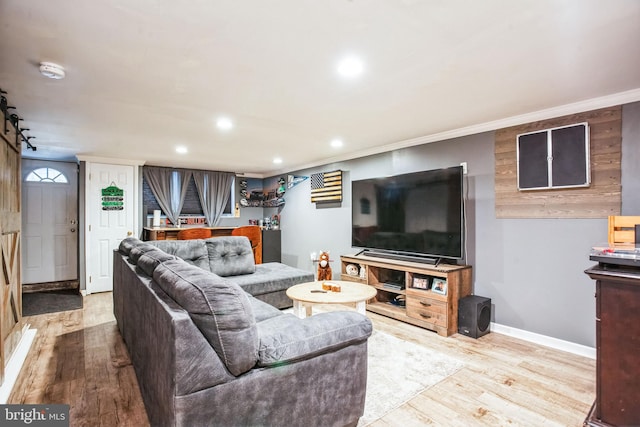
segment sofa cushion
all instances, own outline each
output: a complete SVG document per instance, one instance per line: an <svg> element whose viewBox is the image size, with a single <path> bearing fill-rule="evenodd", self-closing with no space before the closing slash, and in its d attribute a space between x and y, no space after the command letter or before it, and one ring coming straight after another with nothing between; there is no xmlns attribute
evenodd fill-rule
<svg viewBox="0 0 640 427"><path fill-rule="evenodd" d="M137 264L140 257L145 253L151 251L157 250L156 247L146 242L141 242L141 243L132 248L129 253L129 259L133 264Z"/></svg>
<svg viewBox="0 0 640 427"><path fill-rule="evenodd" d="M256 323L260 322L273 317L280 316L285 314L281 310L248 294L249 303L250 302L255 319Z"/></svg>
<svg viewBox="0 0 640 427"><path fill-rule="evenodd" d="M266 263L255 266L254 274L234 276L233 281L239 285L247 292L254 296L281 291L285 290L294 285L301 283L313 281L314 277L313 273L279 263Z"/></svg>
<svg viewBox="0 0 640 427"><path fill-rule="evenodd" d="M155 248L146 252L139 257L137 262L137 266L145 272L148 276L153 276L153 272L158 265L165 261L170 260L176 259L176 256L167 253L157 248Z"/></svg>
<svg viewBox="0 0 640 427"><path fill-rule="evenodd" d="M359 342L366 341L372 332L372 325L367 317L354 311L336 311L328 313L321 313L305 319L300 319L290 313L268 319L258 323L258 329L260 340L258 367L278 366L288 362L309 358Z"/></svg>
<svg viewBox="0 0 640 427"><path fill-rule="evenodd" d="M142 241L137 238L133 237L128 237L124 239L120 242L119 248L119 252L125 255L129 255L132 248L133 248L143 243Z"/></svg>
<svg viewBox="0 0 640 427"><path fill-rule="evenodd" d="M207 271L211 271L209 265L209 258L207 249L202 239L194 239L190 240L182 240L172 241L166 240L149 242L169 254L174 255L182 259L188 263L196 266Z"/></svg>
<svg viewBox="0 0 640 427"><path fill-rule="evenodd" d="M202 269L193 266L180 259L166 261L156 267L153 276L157 284L173 299L185 309L231 373L237 376L249 370L256 364L259 342L255 320L247 294L239 286Z"/></svg>
<svg viewBox="0 0 640 427"><path fill-rule="evenodd" d="M254 273L255 269L255 262L253 253L249 239L245 236L224 236L226 237L210 238L205 240L209 259L209 267L210 271L223 277Z"/></svg>

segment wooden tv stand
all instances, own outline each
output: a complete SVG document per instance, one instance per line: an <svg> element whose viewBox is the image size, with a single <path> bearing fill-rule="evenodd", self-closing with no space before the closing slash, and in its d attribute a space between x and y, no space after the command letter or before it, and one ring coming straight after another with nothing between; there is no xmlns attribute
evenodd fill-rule
<svg viewBox="0 0 640 427"><path fill-rule="evenodd" d="M442 265L435 266L422 263L372 257L364 255L354 255L350 256L341 256L341 280L366 284L377 289L376 298L367 302L366 310L434 331L443 336L450 336L458 331L458 299L471 294L472 267L462 265ZM422 289L418 286L432 286L435 278L446 281L447 286L446 295L439 294L430 289ZM392 301L399 295L405 295L406 306L393 305ZM355 265L359 274L349 274L349 265ZM364 268L364 278L360 277L361 268ZM398 290L397 285L405 287Z"/></svg>

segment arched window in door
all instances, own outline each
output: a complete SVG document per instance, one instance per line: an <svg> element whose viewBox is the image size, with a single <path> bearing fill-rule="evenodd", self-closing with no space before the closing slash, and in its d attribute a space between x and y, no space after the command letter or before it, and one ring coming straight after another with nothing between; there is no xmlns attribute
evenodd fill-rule
<svg viewBox="0 0 640 427"><path fill-rule="evenodd" d="M30 182L59 183L68 183L67 177L61 172L56 169L52 168L45 167L43 168L39 168L34 170L27 175L25 181Z"/></svg>

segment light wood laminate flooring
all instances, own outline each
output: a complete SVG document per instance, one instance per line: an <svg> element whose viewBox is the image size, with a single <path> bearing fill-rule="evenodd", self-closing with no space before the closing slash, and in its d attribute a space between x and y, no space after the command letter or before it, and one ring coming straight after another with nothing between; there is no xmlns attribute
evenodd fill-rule
<svg viewBox="0 0 640 427"><path fill-rule="evenodd" d="M400 426L581 426L595 396L595 360L536 345L492 332L477 340L460 335L444 338L434 333L372 313L368 313L376 329L450 355L466 364L463 368L373 423L373 427ZM71 426L146 426L148 421L133 368L112 314L112 293L85 296L83 310L24 317L38 332L8 403L67 403L71 405Z"/></svg>

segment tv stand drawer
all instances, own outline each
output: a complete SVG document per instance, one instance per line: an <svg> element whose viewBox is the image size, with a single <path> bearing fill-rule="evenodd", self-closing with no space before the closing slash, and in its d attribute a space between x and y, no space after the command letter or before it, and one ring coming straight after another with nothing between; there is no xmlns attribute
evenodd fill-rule
<svg viewBox="0 0 640 427"><path fill-rule="evenodd" d="M425 321L445 328L447 327L447 306L446 302L427 298L419 298L408 296L407 295L406 304L407 315L412 318Z"/></svg>

